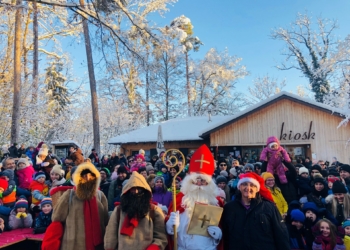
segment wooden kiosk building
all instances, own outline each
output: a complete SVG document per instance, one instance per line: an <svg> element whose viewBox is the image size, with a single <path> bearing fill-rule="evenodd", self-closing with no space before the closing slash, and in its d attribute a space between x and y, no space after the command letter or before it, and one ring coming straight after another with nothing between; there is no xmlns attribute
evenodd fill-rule
<svg viewBox="0 0 350 250"><path fill-rule="evenodd" d="M167 122L173 126L178 126L180 130L169 131L163 134L166 148L182 148L188 151L194 150L204 143L209 146L216 157L222 157L231 154L243 156L247 153L248 159L258 159L261 151L265 145L268 136L276 136L294 159L299 156L304 157L308 156L314 160L327 160L331 162L333 157L337 157L339 162L350 163L350 145L347 147L347 142L350 137L350 127L344 127L336 128L343 119L339 110L323 104L285 92L280 93L233 116L223 116L213 117L212 121L208 123L208 117L192 117L180 119L175 119L162 123L162 127ZM140 137L138 141L137 133L147 128L143 128L124 135L112 138L109 143L114 144L120 144L127 154L133 154L141 148L155 153L156 133L154 133L152 141L145 141ZM132 138L124 143L120 138ZM168 139L167 133L172 134L172 138Z"/></svg>

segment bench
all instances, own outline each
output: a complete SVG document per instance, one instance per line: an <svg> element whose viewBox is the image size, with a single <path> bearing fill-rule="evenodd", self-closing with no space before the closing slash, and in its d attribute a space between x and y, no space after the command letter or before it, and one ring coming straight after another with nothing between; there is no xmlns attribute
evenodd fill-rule
<svg viewBox="0 0 350 250"><path fill-rule="evenodd" d="M5 232L0 234L0 248L4 248L21 242L27 240L38 241L42 241L44 237L44 234L33 234L33 228L23 228L21 229L17 229L10 231Z"/></svg>

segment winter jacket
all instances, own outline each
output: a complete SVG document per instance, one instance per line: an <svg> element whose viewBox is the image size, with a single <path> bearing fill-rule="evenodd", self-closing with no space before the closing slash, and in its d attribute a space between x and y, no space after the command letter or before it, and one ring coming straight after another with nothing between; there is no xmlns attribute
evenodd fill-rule
<svg viewBox="0 0 350 250"><path fill-rule="evenodd" d="M344 220L346 219L344 215L344 209L346 212L346 209L350 209L348 206L348 208L344 208L344 204L339 204L336 199L335 200L333 193L332 195L328 195L325 200L326 201L326 205L327 211L329 211L334 217L337 221L337 225L341 225ZM334 201L337 205L337 209L334 214L332 210L333 203ZM346 194L344 195L349 195L347 194Z"/></svg>
<svg viewBox="0 0 350 250"><path fill-rule="evenodd" d="M146 167L146 162L139 163L135 162L137 163L132 164L130 172L137 171L140 169L138 168L145 167Z"/></svg>
<svg viewBox="0 0 350 250"><path fill-rule="evenodd" d="M344 242L345 249L350 249L350 236L346 235L345 235L343 240Z"/></svg>
<svg viewBox="0 0 350 250"><path fill-rule="evenodd" d="M51 219L52 215L52 211L48 214L46 214L42 212L40 212L38 216L35 220L35 224L34 231L36 233L45 233L45 232L47 228L51 223L52 221Z"/></svg>
<svg viewBox="0 0 350 250"><path fill-rule="evenodd" d="M10 157L15 158L19 157L18 156L18 151L17 147L13 145L13 147L12 145L9 149L8 148Z"/></svg>
<svg viewBox="0 0 350 250"><path fill-rule="evenodd" d="M296 184L297 174L295 168L290 162L283 161L284 166L288 168L288 171L285 173L288 181L288 183L282 184L279 179L277 175L274 175L276 183L276 184L281 190L283 196L288 204L294 200L297 200L297 182ZM267 163L268 162L264 161L261 168L261 173L266 172L267 167Z"/></svg>
<svg viewBox="0 0 350 250"><path fill-rule="evenodd" d="M26 152L26 150L27 149L23 148L24 149L20 148L16 151L18 151L17 157L20 158L22 158L20 157L24 154L25 156Z"/></svg>
<svg viewBox="0 0 350 250"><path fill-rule="evenodd" d="M306 178L299 176L297 180L298 192L298 196L299 198L305 196L303 195L307 195L312 192L312 188L310 184L310 178L308 177Z"/></svg>
<svg viewBox="0 0 350 250"><path fill-rule="evenodd" d="M49 188L49 192L53 189L57 187L61 186L66 183L66 179L64 178L60 179L62 180L47 181L45 182L46 184Z"/></svg>
<svg viewBox="0 0 350 250"><path fill-rule="evenodd" d="M109 186L108 195L108 207L109 211L113 211L114 209L114 202L120 200L120 196L122 191L122 183L126 180L120 180L118 177L116 180L111 182Z"/></svg>
<svg viewBox="0 0 350 250"><path fill-rule="evenodd" d="M113 157L112 156L109 160L109 163L111 167L112 168L113 168L117 165L119 164L119 157L117 156Z"/></svg>
<svg viewBox="0 0 350 250"><path fill-rule="evenodd" d="M307 249L307 248L304 235L304 228L299 229L299 230L294 226L289 224L287 227L288 228L290 243L291 249Z"/></svg>
<svg viewBox="0 0 350 250"><path fill-rule="evenodd" d="M273 199L276 204L276 206L281 215L287 213L288 209L288 205L283 196L280 189L277 187L273 188L275 189L268 188L272 195Z"/></svg>
<svg viewBox="0 0 350 250"><path fill-rule="evenodd" d="M16 184L14 180L14 171L9 169L8 170L4 170L8 173L9 173L8 187L2 194L2 197L3 205L11 207L16 201ZM1 195L0 197L1 199Z"/></svg>
<svg viewBox="0 0 350 250"><path fill-rule="evenodd" d="M16 172L17 176L18 176L18 180L19 184L18 186L23 189L29 189L30 184L32 181L32 177L34 173L35 172L33 167L30 165L22 169L18 169Z"/></svg>
<svg viewBox="0 0 350 250"><path fill-rule="evenodd" d="M159 204L166 205L164 206L169 207L170 203L172 200L172 193L168 191L165 191L164 193L164 189L155 189L153 193L153 195L152 200L159 203Z"/></svg>
<svg viewBox="0 0 350 250"><path fill-rule="evenodd" d="M290 249L289 238L287 229L274 203L262 199L258 193L256 198L251 200L250 208L247 210L245 206L242 204L240 195L237 195L236 199L227 203L224 207L223 213L221 219L224 249L227 250L259 250L263 249L276 250L286 250Z"/></svg>
<svg viewBox="0 0 350 250"><path fill-rule="evenodd" d="M33 152L28 149L27 149L26 153L25 153L32 163L34 163L33 160L32 155L33 157Z"/></svg>
<svg viewBox="0 0 350 250"><path fill-rule="evenodd" d="M328 195L328 187L325 186L323 190L319 191L317 191L313 186L312 188L312 192L307 195L307 198L308 202L314 202L318 208L325 208L325 199Z"/></svg>
<svg viewBox="0 0 350 250"><path fill-rule="evenodd" d="M43 199L49 195L49 190L48 186L44 183L40 183L34 180L33 180L29 188L32 194L32 204L37 205L39 205L42 199Z"/></svg>
<svg viewBox="0 0 350 250"><path fill-rule="evenodd" d="M108 194L110 183L109 181L101 181L100 185L100 189L104 194L107 198L108 196Z"/></svg>
<svg viewBox="0 0 350 250"><path fill-rule="evenodd" d="M32 225L33 221L32 216L30 213L26 213L27 216L24 218L17 218L16 216L17 214L15 210L12 210L9 217L9 225L11 229L26 228L30 228Z"/></svg>

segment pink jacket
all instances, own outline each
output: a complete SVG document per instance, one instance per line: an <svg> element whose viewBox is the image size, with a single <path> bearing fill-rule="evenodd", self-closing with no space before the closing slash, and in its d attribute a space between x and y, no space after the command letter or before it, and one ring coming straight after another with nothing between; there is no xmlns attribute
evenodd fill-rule
<svg viewBox="0 0 350 250"><path fill-rule="evenodd" d="M34 173L34 170L31 164L23 169L17 170L17 172L16 172L18 177L19 187L24 189L28 189L30 184L32 181L33 180L32 177Z"/></svg>

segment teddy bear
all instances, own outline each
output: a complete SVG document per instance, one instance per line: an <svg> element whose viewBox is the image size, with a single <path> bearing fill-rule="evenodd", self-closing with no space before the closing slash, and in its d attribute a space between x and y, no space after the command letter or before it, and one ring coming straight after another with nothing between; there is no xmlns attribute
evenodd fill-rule
<svg viewBox="0 0 350 250"><path fill-rule="evenodd" d="M277 174L277 175L279 179L282 184L288 183L285 173L284 166L282 162L284 161L288 162L292 162L287 152L284 148L280 146L280 141L274 136L270 136L267 140L266 146L262 151L260 155L260 161L267 161L267 172L269 172L272 174Z"/></svg>

